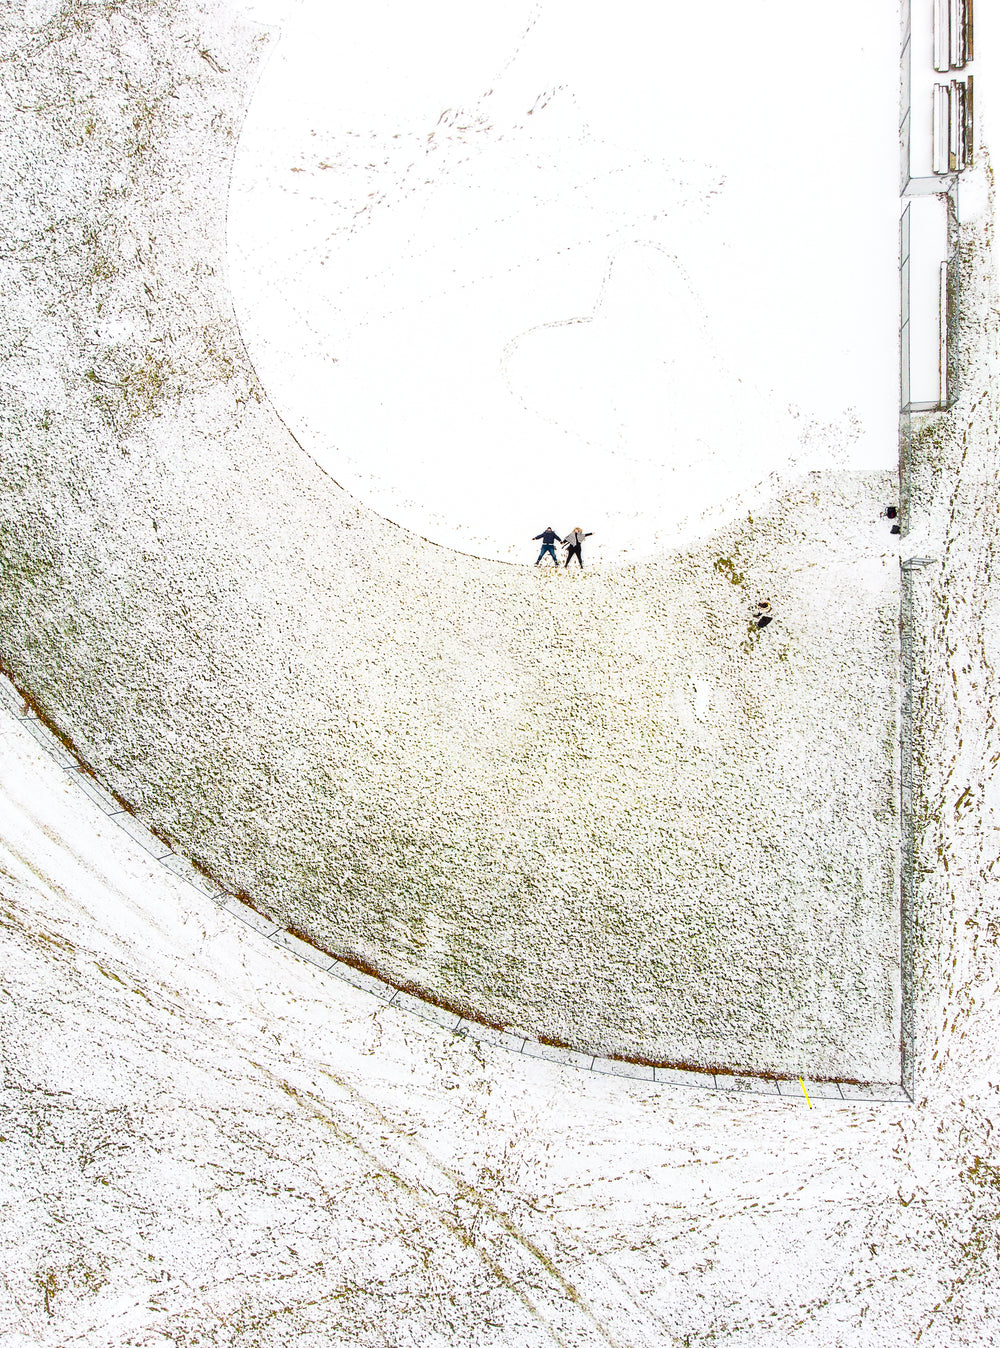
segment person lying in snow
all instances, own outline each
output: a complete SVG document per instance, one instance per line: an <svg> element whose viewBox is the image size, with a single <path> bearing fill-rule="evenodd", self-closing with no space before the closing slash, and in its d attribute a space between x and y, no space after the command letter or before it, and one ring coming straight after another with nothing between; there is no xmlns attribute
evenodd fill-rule
<svg viewBox="0 0 1000 1348"><path fill-rule="evenodd" d="M557 541L560 545L563 541L549 525L540 535L534 537L534 541L542 540L542 547L535 565L538 566L547 552L552 558L553 564L558 568L558 560L556 556L554 545Z"/></svg>
<svg viewBox="0 0 1000 1348"><path fill-rule="evenodd" d="M592 531L585 534L578 525L563 541L567 547L566 560L565 564L567 568L573 556L576 556L580 567L583 568L582 555L582 543L584 538L592 536Z"/></svg>

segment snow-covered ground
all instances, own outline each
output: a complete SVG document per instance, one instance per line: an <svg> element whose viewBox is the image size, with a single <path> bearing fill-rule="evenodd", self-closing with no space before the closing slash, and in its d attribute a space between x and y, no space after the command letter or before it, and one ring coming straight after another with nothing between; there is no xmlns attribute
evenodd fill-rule
<svg viewBox="0 0 1000 1348"><path fill-rule="evenodd" d="M545 526L592 529L594 564L659 557L665 548L698 539L815 469L891 469L896 461L897 11L888 0L806 8L794 0L716 0L707 8L629 0L607 13L563 0L511 0L472 12L462 3L375 3L351 9L309 0L290 14L257 88L239 142L229 209L230 277L242 331L263 386L310 454L363 503L431 540L482 556L532 563L531 538Z"/></svg>
<svg viewBox="0 0 1000 1348"><path fill-rule="evenodd" d="M899 1077L898 560L882 508L897 495L894 470L828 466L773 485L753 510L648 563L555 573L465 556L400 529L338 488L290 438L246 361L225 276L229 169L255 73L271 39L214 6L203 12L85 8L74 21L60 11L11 38L15 133L4 140L7 228L16 245L4 265L9 346L5 407L16 449L4 462L3 658L10 673L103 780L177 847L284 927L454 1010L588 1051L708 1069L888 1082ZM775 619L763 633L751 621L766 597ZM803 434L824 443L823 425L803 416Z"/></svg>
<svg viewBox="0 0 1000 1348"><path fill-rule="evenodd" d="M0 718L4 1235L0 1337L13 1348L331 1345L732 1345L819 1348L975 1348L991 1340L1000 1278L997 1011L997 731L992 684L1000 647L996 608L999 289L984 159L964 188L961 395L951 413L913 422L905 463L904 546L935 562L906 581L914 641L913 984L916 1049L913 1106L766 1100L590 1077L457 1039L327 979L267 944L157 865L89 801L11 717ZM414 643L442 591L421 550L336 499L285 446L243 360L216 289L213 223L224 206L218 145L238 126L238 80L257 41L221 9L76 5L30 12L35 29L3 49L19 98L4 185L21 193L6 210L4 411L11 434L3 461L2 659L92 764L161 827L172 822L224 872L266 887L267 871L323 869L330 855L307 850L331 825L317 804L315 762L332 760L337 735L355 733L371 769L385 745L359 709L395 712L372 645L347 670L356 702L323 702L320 691L352 646L329 641L349 605L390 586L379 545L407 554ZM766 560L812 508L821 519L830 484L782 508L730 567L687 608L666 604L690 622L728 620L791 571ZM853 634L863 510L844 532L818 535L827 556L814 596ZM781 665L798 671L772 706L794 726L802 683L827 673L817 619L798 653L790 632L765 667L780 695ZM853 702L830 684L820 732L859 757L875 684L862 662ZM630 631L630 661L642 608L627 576L586 612L588 641ZM712 709L733 651L672 703L692 732ZM805 795L823 839L847 831L846 857L867 810L843 792L829 818ZM362 579L353 593L335 590L319 541ZM542 613L565 644L571 599L559 596ZM978 16L978 71L1000 35L986 11ZM756 763L767 792L775 729L768 718ZM878 483L836 483L837 501L875 499ZM291 846L289 801L318 814ZM739 763L753 744L745 724L727 751ZM996 85L977 73L987 128ZM456 587L488 584L486 572L455 571ZM767 826L797 846L791 814ZM191 234L187 257L171 243L181 219ZM879 793L878 778L856 771L855 791ZM807 759L801 785L816 791L818 761ZM761 705L753 674L738 696ZM444 790L451 763L431 755ZM771 964L776 1003L789 988ZM480 649L496 636L479 615Z"/></svg>
<svg viewBox="0 0 1000 1348"><path fill-rule="evenodd" d="M932 741L941 755L924 807L939 820L923 851L917 1105L854 1105L718 1095L594 1077L456 1038L329 979L273 947L167 872L104 815L6 712L0 720L0 910L3 920L3 1259L0 1337L7 1348L153 1348L157 1345L463 1348L467 1345L646 1348L717 1343L812 1348L904 1348L916 1339L943 1348L980 1348L991 1335L998 1276L998 1198L995 903L986 885L997 851L980 855L984 777L997 744L986 705L968 692L965 753L956 761L957 729L947 687ZM950 562L976 571L983 544L964 538ZM968 611L986 592L974 588L949 638L979 630ZM949 872L933 867L939 837L947 849Z"/></svg>

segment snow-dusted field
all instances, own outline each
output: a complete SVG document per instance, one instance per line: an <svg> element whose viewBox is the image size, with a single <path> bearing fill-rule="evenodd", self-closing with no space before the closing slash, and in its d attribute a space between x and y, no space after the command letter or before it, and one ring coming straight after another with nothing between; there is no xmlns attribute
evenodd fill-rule
<svg viewBox="0 0 1000 1348"><path fill-rule="evenodd" d="M4 17L4 66L15 90L5 142L4 409L0 658L88 762L167 836L261 906L396 976L466 991L612 1048L652 1029L690 1054L819 1075L889 1065L898 1033L895 817L895 562L876 512L891 481L881 473L820 473L671 561L560 577L463 558L403 533L342 496L289 441L245 362L223 284L226 171L260 37L224 7L70 4ZM904 547L936 561L906 580L914 648L912 859L913 1106L731 1097L577 1073L459 1039L317 974L169 875L97 809L12 718L0 711L0 915L3 921L4 1229L0 1339L14 1348L146 1348L153 1345L621 1345L977 1346L990 1341L1000 1266L1000 1156L997 1151L996 660L998 301L988 178L981 167L963 192L962 392L952 413L913 422L905 456ZM747 615L763 590L779 617L756 638ZM979 16L980 62L999 25ZM525 889L543 859L552 887Z"/></svg>
<svg viewBox="0 0 1000 1348"><path fill-rule="evenodd" d="M273 947L169 874L101 813L6 712L0 713L0 912L3 922L3 1201L6 1253L0 1278L0 1338L11 1348L151 1348L164 1343L234 1348L491 1345L644 1348L704 1344L817 1348L902 1348L917 1340L944 1348L979 1348L991 1338L998 1279L998 1220L995 877L996 729L982 691L999 633L977 621L991 588L988 566L997 544L995 499L982 494L991 436L961 445L961 412L937 462L959 486L943 567L925 593L938 618L922 626L925 772L920 801L916 1104L901 1106L739 1098L593 1077L461 1040L328 979ZM959 690L946 678L948 648L964 643L967 671ZM948 496L922 502L943 526ZM967 601L943 614L956 582ZM999 421L996 388L989 394L989 426Z"/></svg>
<svg viewBox="0 0 1000 1348"><path fill-rule="evenodd" d="M231 23L222 7L184 21L184 11L84 8L32 17L9 67L21 91L7 153L9 253L5 310L10 334L6 411L17 447L5 463L4 663L102 779L179 848L278 922L414 991L461 1011L587 1051L720 1070L887 1081L899 1078L898 554L880 510L896 495L894 472L848 456L772 484L754 508L645 563L558 574L462 555L400 529L339 489L289 437L249 365L235 324L225 270L230 161L267 33ZM884 407L893 392L873 371L855 390ZM776 618L763 633L751 623L758 599L769 598ZM803 411L803 434L828 444L823 419Z"/></svg>

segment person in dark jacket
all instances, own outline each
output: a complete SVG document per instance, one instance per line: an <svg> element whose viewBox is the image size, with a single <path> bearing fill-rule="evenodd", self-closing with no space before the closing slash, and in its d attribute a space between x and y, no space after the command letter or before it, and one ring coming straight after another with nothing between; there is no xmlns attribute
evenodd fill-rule
<svg viewBox="0 0 1000 1348"><path fill-rule="evenodd" d="M584 538L592 536L592 532L584 533L580 527L576 527L563 541L567 547L565 567L568 568L571 558L576 555L580 568L583 568L582 555L582 543Z"/></svg>
<svg viewBox="0 0 1000 1348"><path fill-rule="evenodd" d="M542 547L535 565L539 565L547 552L552 558L553 564L558 568L558 561L555 551L554 544L564 542L549 525L540 535L536 536L533 541L541 540Z"/></svg>

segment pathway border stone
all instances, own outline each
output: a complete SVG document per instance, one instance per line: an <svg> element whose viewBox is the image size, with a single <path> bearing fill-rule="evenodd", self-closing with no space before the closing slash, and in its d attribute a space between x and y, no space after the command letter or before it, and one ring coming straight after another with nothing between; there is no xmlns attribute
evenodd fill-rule
<svg viewBox="0 0 1000 1348"><path fill-rule="evenodd" d="M98 782L90 770L77 760L31 708L29 702L6 676L0 672L0 702L86 796L157 862L273 945L388 1005L436 1026L444 1033L474 1039L525 1057L629 1081L796 1101L806 1108L808 1101L912 1103L912 1095L898 1083L815 1082L804 1076L800 1079L781 1079L675 1069L591 1055L539 1041L528 1036L473 1021L404 992L327 954L268 920L159 839Z"/></svg>

